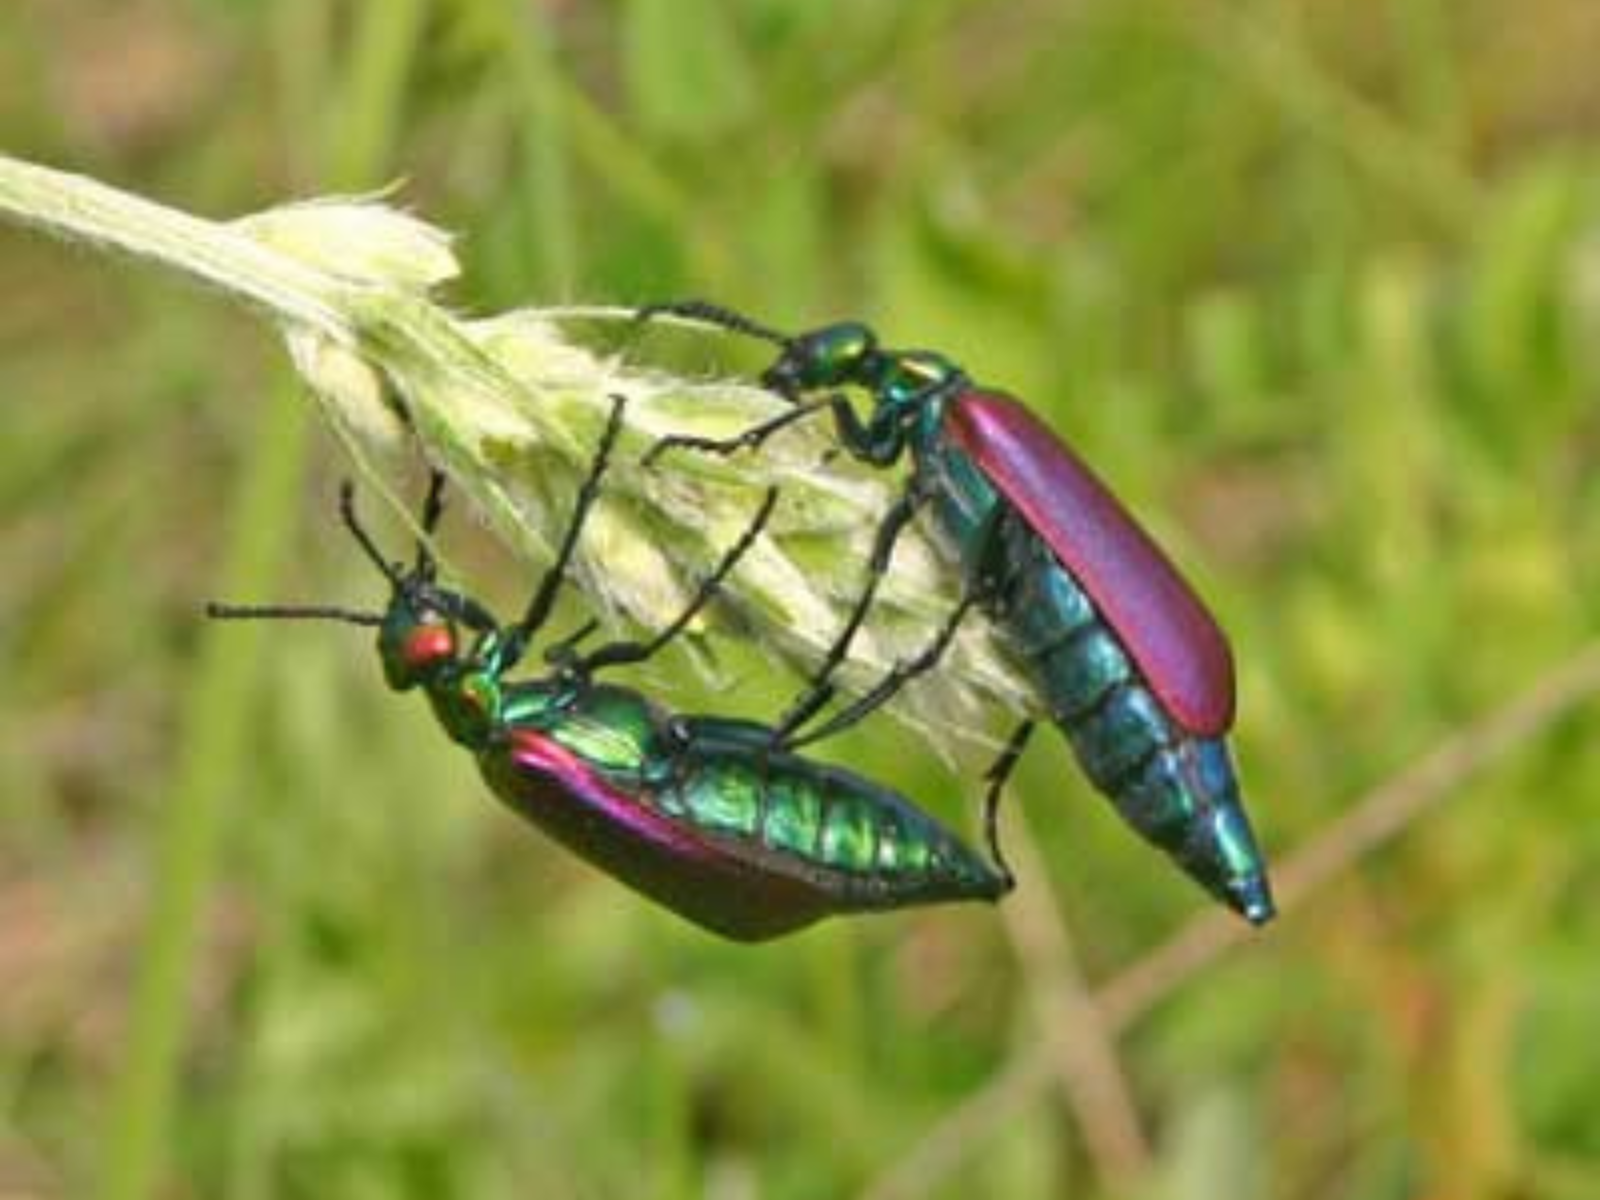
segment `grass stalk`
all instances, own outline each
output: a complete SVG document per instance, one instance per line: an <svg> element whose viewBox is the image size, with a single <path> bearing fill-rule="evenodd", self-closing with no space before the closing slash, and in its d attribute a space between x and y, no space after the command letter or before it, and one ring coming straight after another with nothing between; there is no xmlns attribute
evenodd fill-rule
<svg viewBox="0 0 1600 1200"><path fill-rule="evenodd" d="M247 759L245 712L259 671L267 630L249 625L206 632L180 722L182 751L173 786L162 811L154 856L154 898L146 926L148 933L134 997L127 1053L111 1099L110 1140L100 1194L107 1200L140 1200L151 1195L168 1164L174 1101L188 1022L189 994L226 820L226 798L237 790ZM285 500L300 490L309 425L304 409L289 396L264 409L229 512L226 560L217 578L220 595L268 594L289 546L297 509Z"/></svg>

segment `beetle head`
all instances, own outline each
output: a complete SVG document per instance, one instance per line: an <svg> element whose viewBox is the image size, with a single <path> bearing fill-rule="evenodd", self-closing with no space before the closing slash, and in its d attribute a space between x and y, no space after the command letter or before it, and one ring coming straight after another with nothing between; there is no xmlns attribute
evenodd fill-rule
<svg viewBox="0 0 1600 1200"><path fill-rule="evenodd" d="M762 385L791 398L811 389L864 383L872 361L877 353L877 340L871 330L862 323L852 321L833 324L795 338L788 343L779 359L762 376Z"/></svg>
<svg viewBox="0 0 1600 1200"><path fill-rule="evenodd" d="M388 562L360 522L355 512L353 486L346 480L340 491L340 515L365 555L392 586L389 602L381 613L332 605L243 605L212 603L206 607L210 617L224 619L323 619L378 628L378 650L387 683L396 691L434 684L445 669L463 660L462 629L487 634L496 628L492 615L471 597L437 586L437 566L425 543L420 540L414 565ZM434 475L422 517L423 534L431 533L440 516L443 476Z"/></svg>
<svg viewBox="0 0 1600 1200"><path fill-rule="evenodd" d="M393 690L403 691L419 685L426 685L446 665L456 661L459 649L458 627L426 591L426 585L396 588L379 629L378 648L386 681Z"/></svg>

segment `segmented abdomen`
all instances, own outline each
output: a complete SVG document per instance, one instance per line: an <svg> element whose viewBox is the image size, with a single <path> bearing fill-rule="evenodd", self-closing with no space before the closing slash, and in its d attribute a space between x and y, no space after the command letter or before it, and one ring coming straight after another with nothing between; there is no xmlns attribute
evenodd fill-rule
<svg viewBox="0 0 1600 1200"><path fill-rule="evenodd" d="M1166 711L1119 638L1066 567L960 450L946 446L924 451L920 466L932 478L934 516L967 570L984 574L995 586L984 607L1001 629L1052 721L1065 733L1083 770L1136 831L1169 854L1208 890L1255 921L1271 915L1263 864L1241 802L1236 776L1224 740L1191 736Z"/></svg>
<svg viewBox="0 0 1600 1200"><path fill-rule="evenodd" d="M1135 829L1164 850L1221 899L1257 920L1265 915L1264 869L1243 809L1237 781L1225 740L1189 736L1166 714L1116 638L1048 548L1019 523L1008 521L1000 531L1007 561L1020 567L1005 581L993 609L1047 703L1052 720L1064 730L1083 769Z"/></svg>
<svg viewBox="0 0 1600 1200"><path fill-rule="evenodd" d="M630 886L705 928L739 940L760 940L789 932L828 915L943 901L996 899L1008 885L984 859L898 794L838 768L779 753L762 762L768 729L714 718L683 718L676 724L686 741L660 723L653 736L637 741L641 753L634 762L589 760L579 748L590 744L588 715L580 710L537 726L509 726L479 757L486 779L508 804L580 855ZM607 699L614 710L618 689L608 689Z"/></svg>
<svg viewBox="0 0 1600 1200"><path fill-rule="evenodd" d="M815 878L844 905L869 909L949 899L995 899L1007 886L993 867L952 832L896 792L841 768L784 753L766 754L767 727L717 718L688 718L682 724L691 736L680 779L661 788L653 800L658 808L700 829L740 840L789 861Z"/></svg>

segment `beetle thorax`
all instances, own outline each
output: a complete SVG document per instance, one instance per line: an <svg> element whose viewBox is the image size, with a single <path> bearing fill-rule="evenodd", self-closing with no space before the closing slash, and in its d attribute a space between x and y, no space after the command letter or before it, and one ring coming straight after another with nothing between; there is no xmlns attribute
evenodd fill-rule
<svg viewBox="0 0 1600 1200"><path fill-rule="evenodd" d="M907 405L906 424L907 440L915 460L919 465L929 460L941 458L948 448L944 428L946 414L951 396L943 392L937 392L912 405Z"/></svg>
<svg viewBox="0 0 1600 1200"><path fill-rule="evenodd" d="M482 746L502 719L504 702L502 681L497 673L471 661L460 661L436 673L425 686L437 719L450 737L459 744L475 749Z"/></svg>
<svg viewBox="0 0 1600 1200"><path fill-rule="evenodd" d="M881 405L898 409L918 407L943 394L949 384L960 378L959 368L943 356L927 351L881 352L874 355L869 385L876 394Z"/></svg>

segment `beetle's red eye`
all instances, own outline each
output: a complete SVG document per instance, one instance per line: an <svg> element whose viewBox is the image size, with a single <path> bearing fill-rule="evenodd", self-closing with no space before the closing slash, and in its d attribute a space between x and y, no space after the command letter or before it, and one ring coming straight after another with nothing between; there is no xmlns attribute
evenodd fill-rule
<svg viewBox="0 0 1600 1200"><path fill-rule="evenodd" d="M441 624L424 624L416 627L407 635L402 648L402 655L407 666L415 670L420 670L440 661L453 658L456 652L455 635L450 626Z"/></svg>

